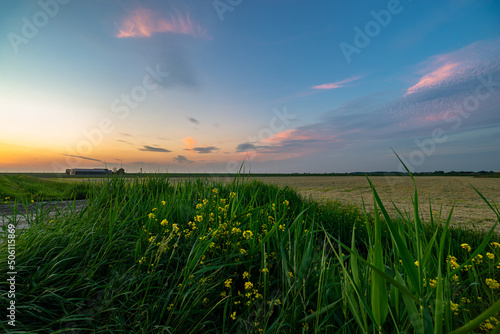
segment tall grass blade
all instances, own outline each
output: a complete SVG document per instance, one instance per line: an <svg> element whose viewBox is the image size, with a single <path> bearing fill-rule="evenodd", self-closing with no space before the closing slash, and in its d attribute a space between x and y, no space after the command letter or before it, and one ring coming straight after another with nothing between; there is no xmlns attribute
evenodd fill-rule
<svg viewBox="0 0 500 334"><path fill-rule="evenodd" d="M388 299L387 284L384 278L378 274L372 271L371 276L372 283L371 284L371 304L374 317L378 327L378 331L380 332L388 314ZM382 245L382 229L376 201L374 199L374 227L375 231L374 236L375 238L373 248L373 266L377 268L381 271L385 271L384 264L384 257Z"/></svg>

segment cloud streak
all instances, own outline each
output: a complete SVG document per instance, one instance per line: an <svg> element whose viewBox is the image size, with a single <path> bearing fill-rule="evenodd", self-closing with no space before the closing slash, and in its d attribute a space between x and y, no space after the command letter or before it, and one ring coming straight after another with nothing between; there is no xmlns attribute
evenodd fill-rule
<svg viewBox="0 0 500 334"><path fill-rule="evenodd" d="M328 90L340 88L345 87L345 84L351 82L356 81L362 78L362 76L355 76L343 80L332 83L328 83L315 86L311 87L311 89L320 90Z"/></svg>
<svg viewBox="0 0 500 334"><path fill-rule="evenodd" d="M295 158L315 152L320 149L324 149L325 146L332 145L341 141L334 135L323 131L319 131L314 126L309 132L309 128L303 126L298 128L283 131L276 134L259 142L253 143L248 142L237 145L236 150L237 153L246 153L255 152L261 154L272 154L272 159L277 160L281 160L289 158Z"/></svg>
<svg viewBox="0 0 500 334"><path fill-rule="evenodd" d="M207 31L203 29L200 25L192 21L189 15L182 15L177 12L168 18L161 17L156 13L149 9L145 8L139 8L129 13L127 17L123 19L118 28L118 32L115 36L118 38L148 38L157 33L170 33L186 35L203 38L208 38Z"/></svg>
<svg viewBox="0 0 500 334"><path fill-rule="evenodd" d="M192 117L188 117L188 119L191 123L196 124L200 124L200 122L196 119Z"/></svg>
<svg viewBox="0 0 500 334"><path fill-rule="evenodd" d="M236 152L239 153L246 152L255 151L263 147L248 143L241 143L243 144L239 144L236 148Z"/></svg>
<svg viewBox="0 0 500 334"><path fill-rule="evenodd" d="M194 151L200 154L206 154L213 153L213 151L216 151L220 149L218 148L213 146L210 146L206 147L199 147L193 148Z"/></svg>
<svg viewBox="0 0 500 334"><path fill-rule="evenodd" d="M160 153L167 153L172 152L172 151L163 148L155 147L144 145L143 148L138 149L141 151L155 152Z"/></svg>
<svg viewBox="0 0 500 334"><path fill-rule="evenodd" d="M102 162L102 160L90 158L88 157L81 156L66 154L63 155L65 156L72 157L86 160L98 162Z"/></svg>
<svg viewBox="0 0 500 334"><path fill-rule="evenodd" d="M194 161L190 160L184 156L182 155L178 155L177 157L173 158L174 161L180 164L194 163Z"/></svg>
<svg viewBox="0 0 500 334"><path fill-rule="evenodd" d="M415 91L426 89L435 86L437 86L453 76L455 74L455 70L462 64L455 62L447 62L436 69L422 77L417 84L414 85L408 88L406 95L411 94L417 92Z"/></svg>

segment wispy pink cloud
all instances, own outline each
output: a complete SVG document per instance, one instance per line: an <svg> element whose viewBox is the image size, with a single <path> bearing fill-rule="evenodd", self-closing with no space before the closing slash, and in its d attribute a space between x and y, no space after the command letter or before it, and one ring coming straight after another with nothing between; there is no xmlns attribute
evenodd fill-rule
<svg viewBox="0 0 500 334"><path fill-rule="evenodd" d="M121 22L118 29L119 31L116 35L117 38L147 38L156 33L164 33L168 32L172 33L189 35L197 37L208 37L207 32L198 24L191 20L189 14L184 16L176 12L176 15L171 15L170 18L163 18L158 14L149 9L144 8L140 8L133 11L126 17Z"/></svg>
<svg viewBox="0 0 500 334"><path fill-rule="evenodd" d="M495 40L477 41L458 50L445 54L441 54L430 57L423 62L417 65L418 81L406 90L405 97L417 93L440 87L447 87L476 78L487 73L497 70L498 60L494 60L500 54L500 39Z"/></svg>
<svg viewBox="0 0 500 334"><path fill-rule="evenodd" d="M332 83L328 83L315 86L311 87L312 89L323 90L327 90L334 89L338 88L345 87L345 84L351 82L358 80L362 78L362 76L357 76L349 78L336 82Z"/></svg>
<svg viewBox="0 0 500 334"><path fill-rule="evenodd" d="M437 86L453 77L462 64L458 62L447 62L445 63L429 73L425 75L420 79L418 83L412 86L408 89L406 94L411 94L419 90L432 87Z"/></svg>
<svg viewBox="0 0 500 334"><path fill-rule="evenodd" d="M330 142L336 142L341 140L337 135L329 133L325 133L322 131L318 131L312 132L306 129L296 128L279 132L268 138L261 141L271 146L275 146L286 145L292 143L307 141Z"/></svg>
<svg viewBox="0 0 500 334"><path fill-rule="evenodd" d="M279 132L270 137L263 140L263 142L268 143L277 144L281 143L285 141L294 140L304 140L313 139L313 137L307 135L301 134L296 130L298 129L289 129L291 130L287 130L280 132Z"/></svg>

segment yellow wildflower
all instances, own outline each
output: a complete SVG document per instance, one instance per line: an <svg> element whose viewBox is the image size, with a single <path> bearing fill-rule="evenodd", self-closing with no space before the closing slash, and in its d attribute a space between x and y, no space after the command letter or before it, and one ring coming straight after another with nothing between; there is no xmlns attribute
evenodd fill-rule
<svg viewBox="0 0 500 334"><path fill-rule="evenodd" d="M200 209L203 205L204 204L199 203L196 205L196 209Z"/></svg>
<svg viewBox="0 0 500 334"><path fill-rule="evenodd" d="M473 267L472 265L465 265L462 269L462 271L467 271L474 268Z"/></svg>
<svg viewBox="0 0 500 334"><path fill-rule="evenodd" d="M218 192L218 190L219 189L216 188L212 189L212 192L215 194L219 193Z"/></svg>
<svg viewBox="0 0 500 334"><path fill-rule="evenodd" d="M483 256L480 254L479 254L471 260L473 261L473 262L478 264L482 263Z"/></svg>
<svg viewBox="0 0 500 334"><path fill-rule="evenodd" d="M168 223L169 222L165 219L163 219L160 224L163 226L166 226Z"/></svg>
<svg viewBox="0 0 500 334"><path fill-rule="evenodd" d="M491 253L487 252L486 255L489 259L493 260L495 257L495 255Z"/></svg>
<svg viewBox="0 0 500 334"><path fill-rule="evenodd" d="M165 206L166 205L166 201L161 201L162 205Z"/></svg>
<svg viewBox="0 0 500 334"><path fill-rule="evenodd" d="M253 288L253 284L250 282L245 282L245 290L251 289Z"/></svg>
<svg viewBox="0 0 500 334"><path fill-rule="evenodd" d="M495 329L499 322L495 317L491 317L487 319L480 325L480 329L481 329L484 331L491 331Z"/></svg>
<svg viewBox="0 0 500 334"><path fill-rule="evenodd" d="M173 233L177 233L179 230L179 228L177 224L173 224L172 226L173 230Z"/></svg>
<svg viewBox="0 0 500 334"><path fill-rule="evenodd" d="M437 280L433 279L429 279L429 285L431 288L435 288L437 285Z"/></svg>
<svg viewBox="0 0 500 334"><path fill-rule="evenodd" d="M153 213L149 213L148 216L149 219L154 219L155 218L155 214Z"/></svg>
<svg viewBox="0 0 500 334"><path fill-rule="evenodd" d="M450 301L450 307L452 312L454 312L454 315L458 315L458 310L459 304L453 303L455 302Z"/></svg>
<svg viewBox="0 0 500 334"><path fill-rule="evenodd" d="M231 317L232 320L236 320L236 311L232 313L230 317Z"/></svg>
<svg viewBox="0 0 500 334"><path fill-rule="evenodd" d="M500 248L500 243L496 242L492 242L489 244L495 248Z"/></svg>
<svg viewBox="0 0 500 334"><path fill-rule="evenodd" d="M232 283L232 279L231 278L227 279L224 283L226 288L230 288Z"/></svg>
<svg viewBox="0 0 500 334"><path fill-rule="evenodd" d="M249 230L248 230L244 232L243 233L243 237L247 239L251 239L253 235L253 232Z"/></svg>
<svg viewBox="0 0 500 334"><path fill-rule="evenodd" d="M250 274L246 271L245 271L242 276L243 276L243 279L245 279L249 278Z"/></svg>
<svg viewBox="0 0 500 334"><path fill-rule="evenodd" d="M468 252L472 251L471 250L470 244L469 246L467 243L462 243L464 244L459 245Z"/></svg>
<svg viewBox="0 0 500 334"><path fill-rule="evenodd" d="M448 254L447 262L450 263L450 267L453 269L457 269L460 266L457 261L457 258L453 256L449 255Z"/></svg>
<svg viewBox="0 0 500 334"><path fill-rule="evenodd" d="M500 285L495 279L487 278L485 281L488 286L492 289L498 289L500 286Z"/></svg>

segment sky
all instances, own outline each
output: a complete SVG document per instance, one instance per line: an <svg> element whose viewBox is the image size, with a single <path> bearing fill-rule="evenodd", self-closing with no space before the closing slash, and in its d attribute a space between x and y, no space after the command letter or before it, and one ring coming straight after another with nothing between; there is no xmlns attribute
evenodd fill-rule
<svg viewBox="0 0 500 334"><path fill-rule="evenodd" d="M416 1L264 0L119 0L86 1L52 0L29 1L3 0L0 17L0 172L61 172L71 168L123 168L129 172L187 172L232 173L241 169L257 173L309 173L402 171L396 152L411 171L500 171L500 2L491 0Z"/></svg>

